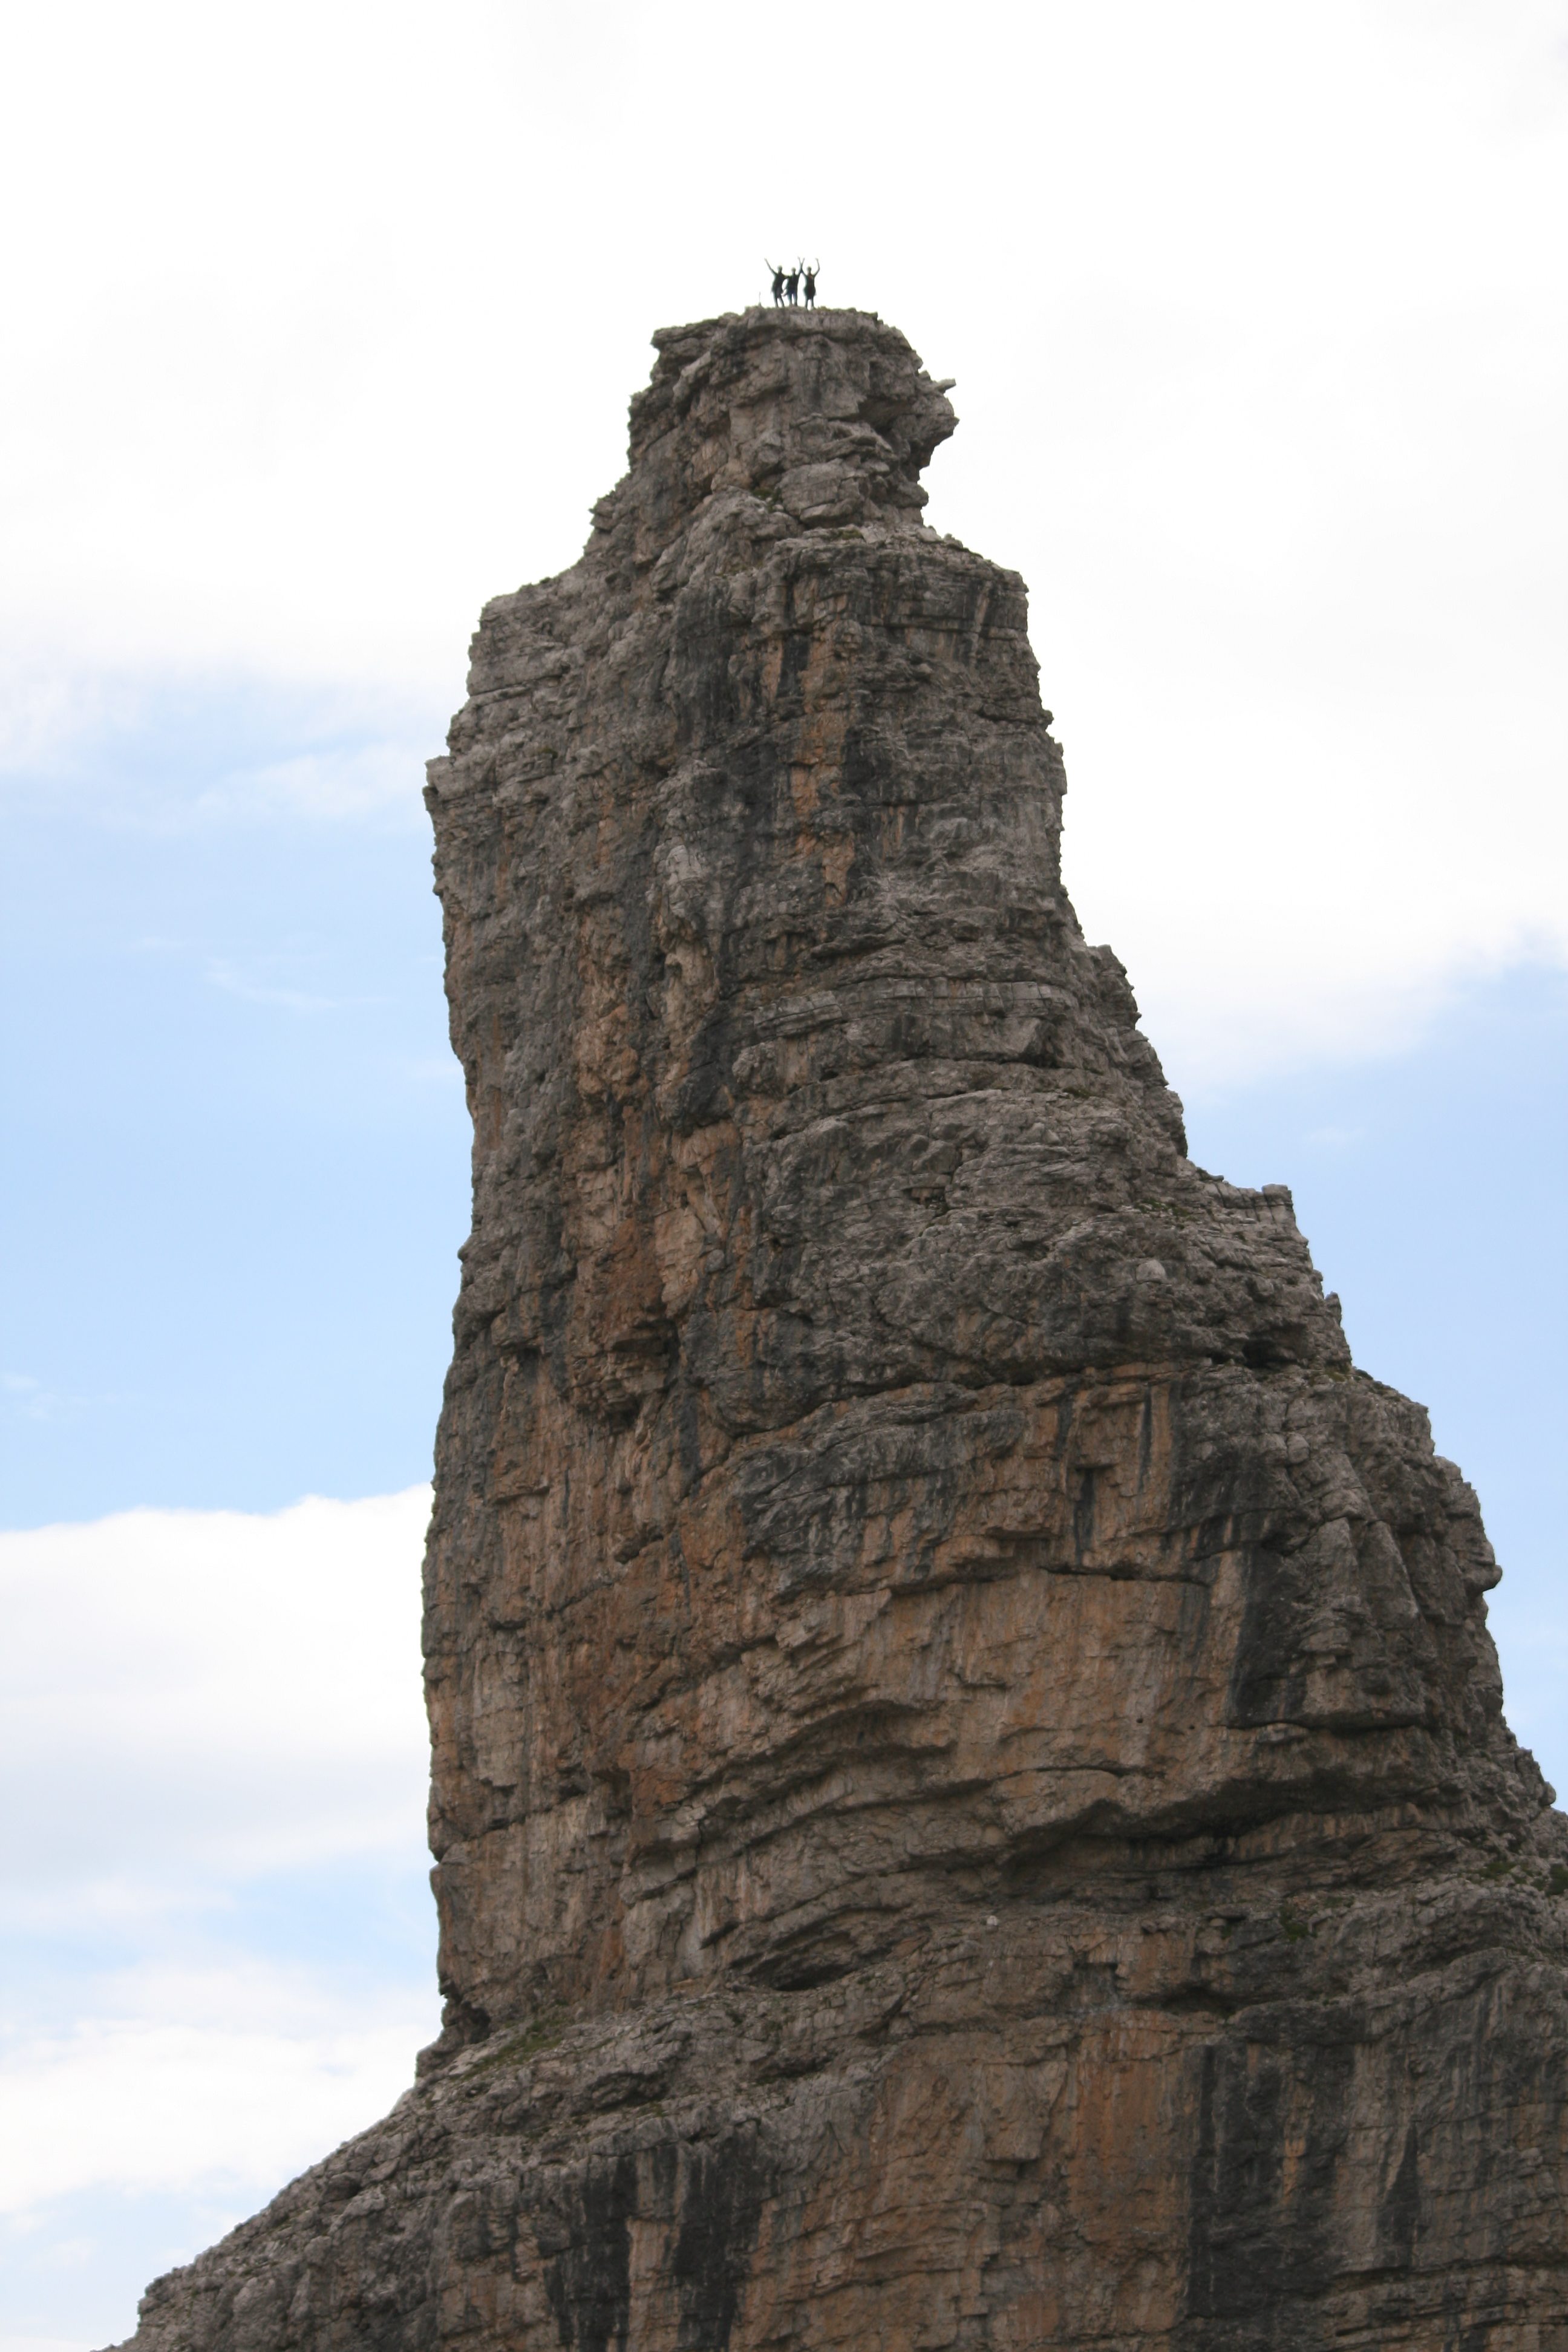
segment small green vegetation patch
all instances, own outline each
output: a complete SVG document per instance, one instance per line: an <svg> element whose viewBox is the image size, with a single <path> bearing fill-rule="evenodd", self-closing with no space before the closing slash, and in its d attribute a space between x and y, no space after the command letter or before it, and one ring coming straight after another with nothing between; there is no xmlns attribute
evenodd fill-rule
<svg viewBox="0 0 1568 2352"><path fill-rule="evenodd" d="M493 2048L486 2051L468 2071L471 2076L485 2074L503 2066L519 2067L557 2045L565 2035L566 2022L557 2012L541 2012L525 2025L498 2038Z"/></svg>

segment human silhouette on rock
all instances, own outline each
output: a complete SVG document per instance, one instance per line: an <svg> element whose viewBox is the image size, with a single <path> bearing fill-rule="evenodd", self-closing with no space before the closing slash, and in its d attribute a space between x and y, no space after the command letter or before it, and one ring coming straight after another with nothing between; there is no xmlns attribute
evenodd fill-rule
<svg viewBox="0 0 1568 2352"><path fill-rule="evenodd" d="M798 307L804 281L805 307L815 310L817 278L821 263L815 261L808 268L803 260L798 260L792 269L765 260L764 266L771 274L771 295L773 307Z"/></svg>

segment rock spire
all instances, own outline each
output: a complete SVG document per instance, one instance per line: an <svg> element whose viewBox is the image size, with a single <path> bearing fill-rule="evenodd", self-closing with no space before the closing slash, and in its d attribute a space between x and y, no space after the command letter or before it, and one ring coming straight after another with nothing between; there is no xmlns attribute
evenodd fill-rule
<svg viewBox="0 0 1568 2352"><path fill-rule="evenodd" d="M453 1023L474 1121L474 1205L441 1437L427 1573L426 1646L445 2032L396 2110L144 2302L141 2352L763 2352L763 2347L1535 2352L1567 2347L1568 1826L1506 1727L1482 1596L1497 1576L1471 1494L1411 1403L1355 1370L1281 1185L1243 1191L1197 1169L1118 961L1083 940L1058 873L1063 764L1039 702L1021 582L923 524L920 472L955 417L900 334L865 313L752 311L659 334L652 383L632 403L631 464L574 569L485 608L465 706L429 781Z"/></svg>

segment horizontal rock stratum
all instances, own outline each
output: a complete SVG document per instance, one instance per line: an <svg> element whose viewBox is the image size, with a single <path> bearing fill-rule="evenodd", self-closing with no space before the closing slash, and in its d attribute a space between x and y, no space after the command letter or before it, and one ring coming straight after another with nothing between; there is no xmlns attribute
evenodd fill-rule
<svg viewBox="0 0 1568 2352"><path fill-rule="evenodd" d="M1063 764L1039 701L1021 582L923 524L920 471L955 419L901 335L868 314L751 312L659 334L652 384L632 403L631 464L573 570L486 607L465 705L430 781L453 1020L475 1125L474 1205L440 1444L426 1618L445 2032L399 2107L144 2301L141 2352L763 2352L763 2347L1090 2347L1099 2352L1566 2352L1568 1825L1505 1725L1483 1596L1497 1576L1472 1495L1412 1403L1354 1369L1281 1186L1243 1191L1197 1168L1117 959L1084 940L1058 873Z"/></svg>

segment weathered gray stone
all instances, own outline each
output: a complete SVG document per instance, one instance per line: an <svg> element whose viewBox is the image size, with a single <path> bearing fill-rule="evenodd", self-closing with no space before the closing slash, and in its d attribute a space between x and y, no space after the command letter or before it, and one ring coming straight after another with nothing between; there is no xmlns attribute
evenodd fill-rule
<svg viewBox="0 0 1568 2352"><path fill-rule="evenodd" d="M918 473L954 418L901 337L865 314L753 312L660 335L653 383L632 405L632 465L573 571L486 608L465 707L430 777L454 1027L475 1121L475 1208L441 1437L426 1617L446 2032L395 2113L145 2300L142 2352L787 2347L1406 2347L1568 2352L1566 1825L1506 1727L1482 1595L1497 1578L1473 1497L1412 1404L1354 1370L1281 1186L1244 1192L1197 1170L1118 961L1084 941L1058 876L1062 761L1039 705L1020 581L923 526Z"/></svg>

